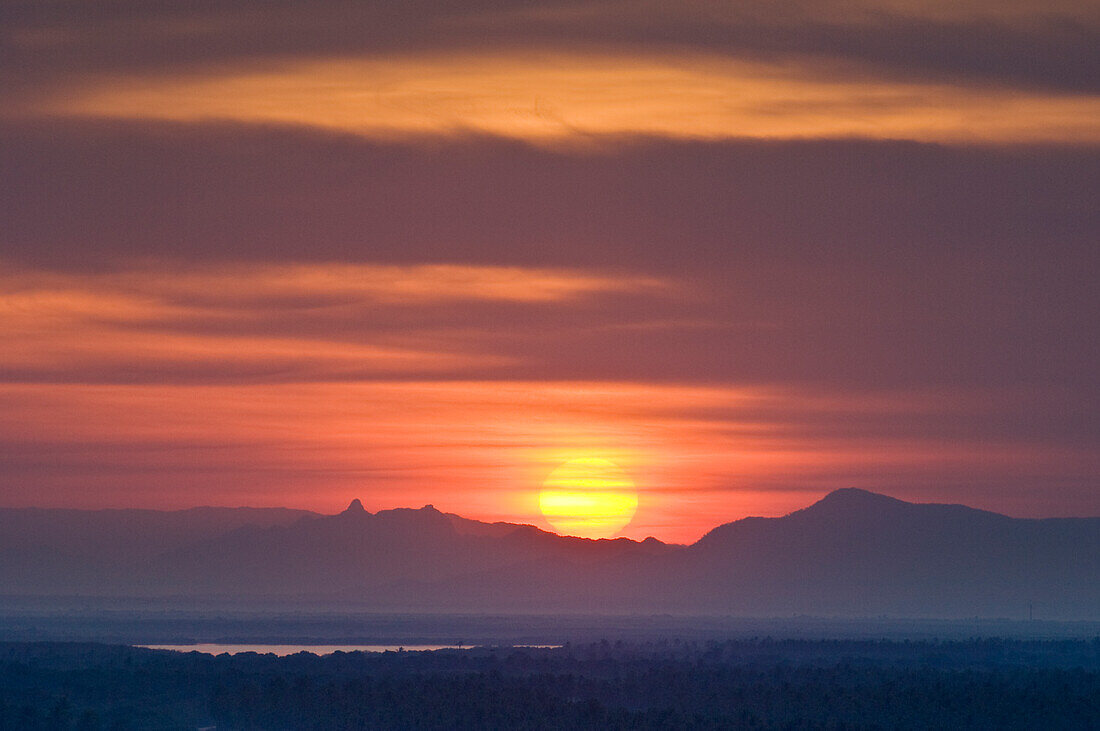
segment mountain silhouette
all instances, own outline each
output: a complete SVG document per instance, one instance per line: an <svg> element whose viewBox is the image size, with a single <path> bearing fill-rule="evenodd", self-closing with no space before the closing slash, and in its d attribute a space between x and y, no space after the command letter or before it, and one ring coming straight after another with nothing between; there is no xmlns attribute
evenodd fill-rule
<svg viewBox="0 0 1100 731"><path fill-rule="evenodd" d="M356 497L343 512L343 514L349 514L353 515L365 513L366 511L360 500Z"/></svg>
<svg viewBox="0 0 1100 731"><path fill-rule="evenodd" d="M0 510L0 581L8 595L213 596L337 602L372 610L492 612L672 612L766 616L805 614L834 616L1025 617L1030 610L1047 619L1100 619L1100 518L1017 519L960 505L914 504L863 490L836 490L810 506L779 518L746 518L718 526L690 546L667 545L656 540L595 540L560 536L529 525L479 522L427 506L370 512L357 499L336 516L276 509L201 509L173 512L135 511Z"/></svg>
<svg viewBox="0 0 1100 731"><path fill-rule="evenodd" d="M792 612L827 614L876 614L934 616L1026 616L1030 605L1041 606L1046 616L1100 616L1100 519L1017 519L960 505L914 504L851 488L834 492L815 504L779 519L747 519L717 527L688 549L690 569L717 578L696 601L747 612L783 607Z"/></svg>

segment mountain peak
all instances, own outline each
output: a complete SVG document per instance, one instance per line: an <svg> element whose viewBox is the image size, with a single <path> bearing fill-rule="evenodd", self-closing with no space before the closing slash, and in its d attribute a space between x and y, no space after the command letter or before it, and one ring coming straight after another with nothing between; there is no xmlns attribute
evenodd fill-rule
<svg viewBox="0 0 1100 731"><path fill-rule="evenodd" d="M851 487L833 490L815 504L829 503L836 504L840 503L848 505L894 505L905 502L895 498L882 494L858 488Z"/></svg>
<svg viewBox="0 0 1100 731"><path fill-rule="evenodd" d="M906 507L912 504L889 496L857 488L842 488L830 492L818 501L805 508L794 512L792 516L824 515L834 517L842 517L869 516Z"/></svg>
<svg viewBox="0 0 1100 731"><path fill-rule="evenodd" d="M366 512L364 507L359 498L354 498L351 502L348 507L341 513L347 515L362 514Z"/></svg>

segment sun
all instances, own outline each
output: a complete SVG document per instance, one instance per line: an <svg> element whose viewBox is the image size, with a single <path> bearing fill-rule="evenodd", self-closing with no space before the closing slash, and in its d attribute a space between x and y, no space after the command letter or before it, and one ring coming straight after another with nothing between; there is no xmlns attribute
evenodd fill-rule
<svg viewBox="0 0 1100 731"><path fill-rule="evenodd" d="M539 498L539 507L544 517L559 533L590 538L604 538L614 536L631 521L638 507L638 495L634 483L628 474L612 461L600 458L586 457L567 460L552 471L543 483Z"/></svg>

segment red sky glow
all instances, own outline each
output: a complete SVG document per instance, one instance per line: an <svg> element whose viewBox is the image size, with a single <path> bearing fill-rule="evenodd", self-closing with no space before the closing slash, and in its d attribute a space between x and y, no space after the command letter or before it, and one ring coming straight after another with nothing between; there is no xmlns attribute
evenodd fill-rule
<svg viewBox="0 0 1100 731"><path fill-rule="evenodd" d="M715 525L749 515L784 515L839 487L861 487L916 501L958 502L1020 516L1100 515L1100 254L1096 200L1100 200L1100 14L1082 3L890 2L800 4L630 3L348 3L88 3L10 4L0 40L0 428L0 506L185 508L197 505L281 505L335 513L357 496L369 510L428 504L475 519L546 524L537 497L545 477L570 458L612 459L637 485L638 510L622 535L690 543Z"/></svg>

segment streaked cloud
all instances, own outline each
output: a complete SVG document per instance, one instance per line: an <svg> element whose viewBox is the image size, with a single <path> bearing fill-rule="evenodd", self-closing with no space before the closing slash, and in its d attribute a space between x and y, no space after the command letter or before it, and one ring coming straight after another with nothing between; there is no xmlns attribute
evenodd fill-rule
<svg viewBox="0 0 1100 731"><path fill-rule="evenodd" d="M54 97L39 100L23 113L185 121L221 120L254 123L303 125L375 137L480 133L544 142L580 141L626 135L644 135L702 139L851 137L982 142L1030 141L1100 142L1100 97L992 88L977 90L944 84L858 79L815 61L750 62L694 53L632 55L550 51L500 52L285 61L262 67L157 77L122 77L60 90Z"/></svg>
<svg viewBox="0 0 1100 731"><path fill-rule="evenodd" d="M11 293L4 300L6 310L25 312L41 308L48 312L80 312L97 303L105 314L126 317L177 314L157 311L151 300L201 302L228 306L234 303L296 301L302 304L351 301L384 304L427 304L454 301L553 302L610 292L658 292L672 285L656 277L602 274L563 269L449 264L402 265L357 263L299 264L234 264L204 265L169 260L112 271L77 274L54 271L0 268L0 291ZM78 295L82 292L100 293L83 304Z"/></svg>
<svg viewBox="0 0 1100 731"><path fill-rule="evenodd" d="M316 58L320 56L372 56L439 51L487 52L544 46L561 51L617 48L629 55L706 51L736 60L773 62L787 58L847 64L863 77L923 79L965 84L1096 91L1097 36L1100 15L1091 4L1062 0L1052 2L968 0L963 2L896 0L786 2L755 0L733 4L693 0L594 1L552 0L536 4L521 0L476 0L459 4L437 0L415 0L399 4L345 0L290 0L193 3L176 0L152 4L135 0L90 4L79 0L7 1L2 40L11 63L6 84L12 93L32 93L76 76L209 67L231 68L258 59Z"/></svg>
<svg viewBox="0 0 1100 731"><path fill-rule="evenodd" d="M17 380L94 381L114 372L114 379L179 378L188 373L203 378L342 379L443 371L454 373L474 367L493 369L516 359L496 353L476 353L452 338L432 338L430 333L397 333L364 325L349 333L287 332L271 323L288 312L305 312L320 320L339 311L344 318L378 322L374 308L449 306L464 302L561 303L604 292L659 292L670 285L654 277L598 275L576 271L509 267L442 265L403 266L356 264L176 266L163 262L159 265L83 274L17 269L0 272L0 335L7 345L0 355L0 377ZM218 323L237 323L226 331Z"/></svg>

